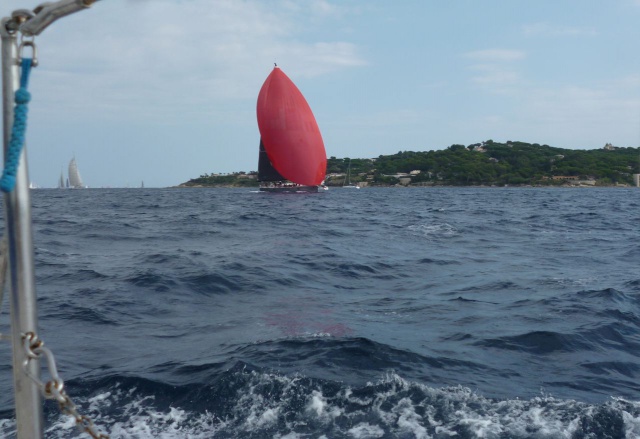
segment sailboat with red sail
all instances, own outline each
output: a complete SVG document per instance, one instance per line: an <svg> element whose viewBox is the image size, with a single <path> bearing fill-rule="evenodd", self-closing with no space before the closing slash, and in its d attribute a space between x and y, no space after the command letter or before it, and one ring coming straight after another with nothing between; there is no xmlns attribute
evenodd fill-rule
<svg viewBox="0 0 640 439"><path fill-rule="evenodd" d="M265 81L259 93L257 103L257 118L260 135L258 178L261 192L318 192L319 187L323 185L326 173L327 160L323 140L315 118L306 100L300 91L287 75L276 65Z"/></svg>

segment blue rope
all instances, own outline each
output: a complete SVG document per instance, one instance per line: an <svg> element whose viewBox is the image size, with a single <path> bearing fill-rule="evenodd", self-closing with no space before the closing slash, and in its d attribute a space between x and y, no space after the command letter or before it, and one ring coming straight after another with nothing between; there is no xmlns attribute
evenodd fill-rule
<svg viewBox="0 0 640 439"><path fill-rule="evenodd" d="M29 91L27 91L29 76L32 66L32 59L23 57L21 65L20 87L15 93L15 100L14 121L4 169L0 182L0 190L6 193L10 192L15 188L17 171L21 152L24 144L28 109L27 105L31 98Z"/></svg>

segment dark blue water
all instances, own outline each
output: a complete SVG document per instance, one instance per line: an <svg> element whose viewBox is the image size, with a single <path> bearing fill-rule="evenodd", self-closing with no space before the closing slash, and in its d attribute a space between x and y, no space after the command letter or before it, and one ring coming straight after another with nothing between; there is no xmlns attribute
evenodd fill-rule
<svg viewBox="0 0 640 439"><path fill-rule="evenodd" d="M52 349L72 400L115 438L640 438L640 189L422 188L392 189L332 190L318 194L261 194L242 189L33 190L40 337ZM14 438L9 345L0 345L0 435ZM73 423L50 401L44 407L49 438L77 437ZM4 300L2 321L6 329L8 303Z"/></svg>

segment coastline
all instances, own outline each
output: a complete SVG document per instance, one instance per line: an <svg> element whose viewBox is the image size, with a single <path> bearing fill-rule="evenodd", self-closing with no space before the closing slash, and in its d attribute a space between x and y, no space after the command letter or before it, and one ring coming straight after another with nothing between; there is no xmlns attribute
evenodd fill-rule
<svg viewBox="0 0 640 439"><path fill-rule="evenodd" d="M361 189L376 189L381 188L404 189L409 189L426 188L430 189L439 188L480 188L493 189L516 188L524 189L531 188L544 188L567 189L597 189L601 188L618 189L640 189L634 186L618 184L616 185L457 185L436 184L432 185L370 185L361 187ZM213 188L238 189L249 189L253 188L258 189L258 186L232 185L204 185L200 184L194 185L179 184L181 185L167 187L179 189L186 188L192 189ZM331 190L338 189L342 189L342 186L328 186Z"/></svg>

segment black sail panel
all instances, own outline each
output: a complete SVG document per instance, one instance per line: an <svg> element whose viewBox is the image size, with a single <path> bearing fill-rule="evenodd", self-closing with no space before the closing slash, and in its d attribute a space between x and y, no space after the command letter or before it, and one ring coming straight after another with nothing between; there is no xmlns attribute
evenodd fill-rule
<svg viewBox="0 0 640 439"><path fill-rule="evenodd" d="M286 180L272 165L266 152L261 138L260 142L259 151L258 176L258 181L282 181Z"/></svg>

